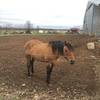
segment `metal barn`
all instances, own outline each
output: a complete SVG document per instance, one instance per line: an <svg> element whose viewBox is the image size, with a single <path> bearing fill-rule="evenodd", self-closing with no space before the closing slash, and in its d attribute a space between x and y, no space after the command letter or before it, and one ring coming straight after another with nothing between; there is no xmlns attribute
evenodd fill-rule
<svg viewBox="0 0 100 100"><path fill-rule="evenodd" d="M85 33L95 35L100 35L100 0L92 0L88 2L85 14L84 18L83 29Z"/></svg>

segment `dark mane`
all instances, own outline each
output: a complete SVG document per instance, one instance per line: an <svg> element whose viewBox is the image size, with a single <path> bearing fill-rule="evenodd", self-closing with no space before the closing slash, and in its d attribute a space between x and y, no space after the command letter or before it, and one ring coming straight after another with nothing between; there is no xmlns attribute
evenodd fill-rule
<svg viewBox="0 0 100 100"><path fill-rule="evenodd" d="M68 48L70 51L74 51L74 49L72 45L68 42L68 43L65 44Z"/></svg>
<svg viewBox="0 0 100 100"><path fill-rule="evenodd" d="M49 45L50 45L54 54L63 55L64 42L60 41L49 41Z"/></svg>

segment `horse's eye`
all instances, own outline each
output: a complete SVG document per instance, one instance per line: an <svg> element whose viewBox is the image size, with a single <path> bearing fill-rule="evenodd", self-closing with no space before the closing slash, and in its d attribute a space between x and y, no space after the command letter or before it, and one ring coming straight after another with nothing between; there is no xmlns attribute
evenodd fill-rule
<svg viewBox="0 0 100 100"><path fill-rule="evenodd" d="M67 50L64 51L67 52Z"/></svg>

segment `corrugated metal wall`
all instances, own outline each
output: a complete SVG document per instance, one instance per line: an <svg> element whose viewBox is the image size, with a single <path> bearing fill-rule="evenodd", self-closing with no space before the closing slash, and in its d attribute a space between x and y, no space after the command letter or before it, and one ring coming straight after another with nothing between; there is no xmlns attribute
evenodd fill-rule
<svg viewBox="0 0 100 100"><path fill-rule="evenodd" d="M86 12L84 18L83 29L86 34L95 34L96 32L96 35L100 35L100 5L98 6L97 6L93 4L86 10Z"/></svg>
<svg viewBox="0 0 100 100"><path fill-rule="evenodd" d="M84 19L84 23L83 28L84 32L88 34L92 32L92 24L93 12L93 8L94 6L93 5L86 11Z"/></svg>
<svg viewBox="0 0 100 100"><path fill-rule="evenodd" d="M100 35L100 6L94 6L94 13L93 26L93 32L94 32L98 35Z"/></svg>

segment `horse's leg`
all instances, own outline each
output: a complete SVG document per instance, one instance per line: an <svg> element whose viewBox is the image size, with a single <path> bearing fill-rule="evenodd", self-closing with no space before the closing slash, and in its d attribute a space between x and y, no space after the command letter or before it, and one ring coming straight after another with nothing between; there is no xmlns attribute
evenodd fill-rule
<svg viewBox="0 0 100 100"><path fill-rule="evenodd" d="M53 69L53 64L51 64L47 66L47 80L46 81L48 85L50 82L51 73Z"/></svg>
<svg viewBox="0 0 100 100"><path fill-rule="evenodd" d="M31 71L33 75L34 72L34 58L32 58L31 61Z"/></svg>
<svg viewBox="0 0 100 100"><path fill-rule="evenodd" d="M29 55L26 56L27 60L27 66L28 72L28 76L30 76L30 72L31 62L31 56Z"/></svg>

